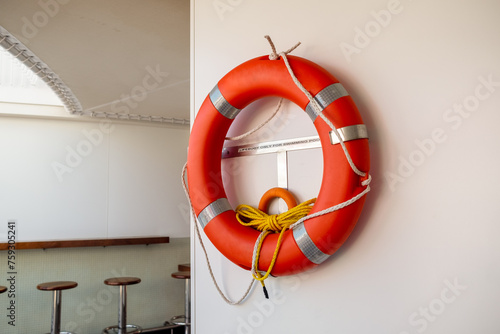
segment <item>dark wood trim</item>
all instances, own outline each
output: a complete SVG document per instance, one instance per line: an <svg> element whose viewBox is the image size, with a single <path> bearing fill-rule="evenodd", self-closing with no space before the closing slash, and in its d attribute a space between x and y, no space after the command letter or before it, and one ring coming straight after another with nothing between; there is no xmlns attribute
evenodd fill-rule
<svg viewBox="0 0 500 334"><path fill-rule="evenodd" d="M15 247L16 250L23 249L35 249L58 248L83 247L96 247L100 246L104 247L109 246L134 245L144 245L165 243L169 243L169 237L144 237L142 238L133 238L111 239L78 240L66 240L50 241L28 242L16 242ZM9 244L7 243L0 243L0 250L8 250Z"/></svg>

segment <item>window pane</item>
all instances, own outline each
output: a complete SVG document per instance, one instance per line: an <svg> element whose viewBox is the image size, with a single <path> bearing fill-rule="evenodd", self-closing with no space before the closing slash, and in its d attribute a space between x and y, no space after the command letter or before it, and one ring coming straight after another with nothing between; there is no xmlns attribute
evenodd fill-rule
<svg viewBox="0 0 500 334"><path fill-rule="evenodd" d="M63 104L59 98L47 84L30 69L4 49L0 49L0 102L21 103L27 104L52 105L62 106Z"/></svg>

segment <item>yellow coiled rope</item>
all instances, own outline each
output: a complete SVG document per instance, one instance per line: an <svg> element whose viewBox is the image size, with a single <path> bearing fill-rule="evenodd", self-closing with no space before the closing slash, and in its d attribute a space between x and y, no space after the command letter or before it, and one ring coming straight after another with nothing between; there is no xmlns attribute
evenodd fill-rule
<svg viewBox="0 0 500 334"><path fill-rule="evenodd" d="M261 282L267 299L268 297L264 282L264 281L270 274L274 266L281 244L284 233L289 227L303 217L308 215L316 198L313 198L298 205L281 214L268 215L268 214L258 209L245 204L239 205L236 209L236 217L240 224L254 228L263 233L258 244L253 263L255 269L252 274L255 279ZM275 233L280 233L273 256L271 263L265 275L261 274L258 269L258 263L260 255L260 251L264 240L267 235L274 232Z"/></svg>

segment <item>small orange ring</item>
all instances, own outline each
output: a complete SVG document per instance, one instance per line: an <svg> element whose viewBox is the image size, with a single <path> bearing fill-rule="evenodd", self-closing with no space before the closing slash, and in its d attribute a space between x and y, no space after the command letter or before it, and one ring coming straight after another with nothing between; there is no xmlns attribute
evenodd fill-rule
<svg viewBox="0 0 500 334"><path fill-rule="evenodd" d="M275 198L280 198L285 201L287 205L289 210L298 205L297 204L296 200L292 193L287 190L287 189L276 187L270 189L264 193L259 203L258 209L263 212L267 213L268 207L271 200Z"/></svg>

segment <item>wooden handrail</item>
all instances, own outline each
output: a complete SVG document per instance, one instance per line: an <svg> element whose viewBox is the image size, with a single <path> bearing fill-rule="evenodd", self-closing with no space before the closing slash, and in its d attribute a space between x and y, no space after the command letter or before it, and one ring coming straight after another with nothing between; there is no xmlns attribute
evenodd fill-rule
<svg viewBox="0 0 500 334"><path fill-rule="evenodd" d="M132 238L110 239L77 240L64 240L48 241L26 242L15 242L15 250L24 249L36 249L59 248L82 247L96 247L100 246L104 247L109 246L132 245L144 245L165 243L169 243L169 237L143 237L139 238ZM0 243L0 250L5 250L9 249L9 243Z"/></svg>

